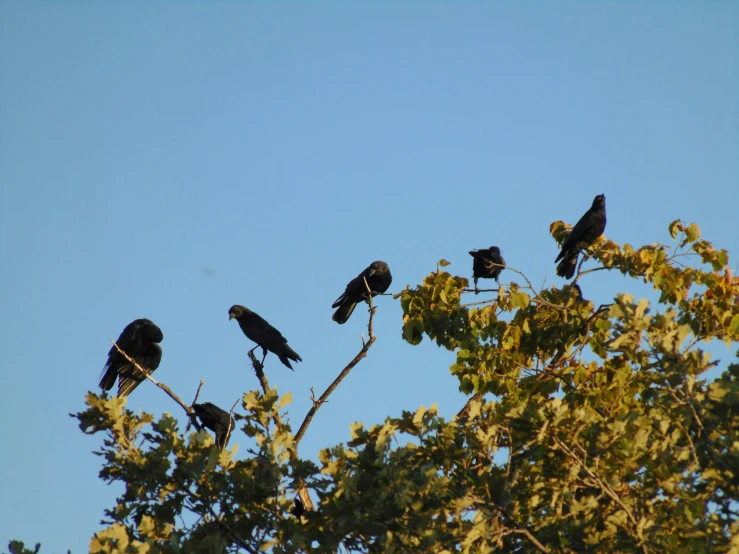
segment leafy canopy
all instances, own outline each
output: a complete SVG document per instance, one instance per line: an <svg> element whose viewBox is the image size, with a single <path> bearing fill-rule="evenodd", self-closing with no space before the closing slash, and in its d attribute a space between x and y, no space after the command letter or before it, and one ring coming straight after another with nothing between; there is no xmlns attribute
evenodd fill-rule
<svg viewBox="0 0 739 554"><path fill-rule="evenodd" d="M699 226L675 221L668 228L675 245L649 244L638 249L601 238L587 251L599 266L578 273L575 280L585 284L593 271L614 270L652 285L659 294L657 304L618 293L611 304L596 307L571 284L537 291L523 274L508 267L515 282L500 286L492 298L466 305L462 302L468 279L445 272L445 260L418 287L402 290L403 339L414 345L426 338L457 354L450 371L470 400L454 419L442 419L434 406L403 413L371 428L355 423L348 441L321 451L318 463L300 458L285 412L291 398L269 388L244 394L232 448L220 451L207 431L184 433L175 417L135 414L125 408L125 399L87 394L87 409L75 415L84 433L103 435L101 479L126 486L90 543L91 553L288 552L498 552L729 552L739 554L739 363L726 364L719 378L710 381L701 375L716 365L704 348L715 339L734 349L739 341L739 281L728 268L728 254L700 238ZM296 516L293 500L301 486L309 489L316 508ZM558 221L550 229L561 244L569 227ZM15 541L10 551L31 552Z"/></svg>

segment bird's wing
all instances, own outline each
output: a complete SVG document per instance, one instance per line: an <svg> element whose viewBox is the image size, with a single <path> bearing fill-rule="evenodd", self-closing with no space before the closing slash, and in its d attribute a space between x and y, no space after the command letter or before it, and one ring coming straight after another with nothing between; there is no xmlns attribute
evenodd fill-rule
<svg viewBox="0 0 739 554"><path fill-rule="evenodd" d="M133 364L127 363L118 370L120 376L118 394L120 396L127 396L131 392L149 375L157 369L161 361L162 355L162 349L157 343L149 343L142 348L140 353L134 358L141 367L146 371L143 375Z"/></svg>
<svg viewBox="0 0 739 554"><path fill-rule="evenodd" d="M251 313L246 324L249 330L249 338L258 344L268 349L279 346L287 341L277 329L256 313Z"/></svg>
<svg viewBox="0 0 739 554"><path fill-rule="evenodd" d="M193 405L196 414L201 421L202 425L214 431L217 424L228 419L229 414L217 406L209 402Z"/></svg>
<svg viewBox="0 0 739 554"><path fill-rule="evenodd" d="M138 333L140 325L138 319L128 325L124 329L116 342L119 347L128 354L133 357L135 353L130 351L139 338ZM118 353L117 349L113 345L109 352L109 356Z"/></svg>
<svg viewBox="0 0 739 554"><path fill-rule="evenodd" d="M336 308L343 304L348 300L352 302L357 303L367 298L366 286L363 279L367 276L364 271L360 275L351 280L347 285L343 294L336 300L332 306L332 308ZM370 282L370 278L368 277L368 283Z"/></svg>
<svg viewBox="0 0 739 554"><path fill-rule="evenodd" d="M336 299L332 305L332 309L338 307L343 304L347 297L347 291L345 288L345 291Z"/></svg>
<svg viewBox="0 0 739 554"><path fill-rule="evenodd" d="M101 373L101 378L99 386L108 391L113 386L120 370L129 363L113 344L109 351L107 361ZM136 353L135 345L137 341L137 333L139 325L139 320L135 320L124 328L116 342L120 349L133 357Z"/></svg>

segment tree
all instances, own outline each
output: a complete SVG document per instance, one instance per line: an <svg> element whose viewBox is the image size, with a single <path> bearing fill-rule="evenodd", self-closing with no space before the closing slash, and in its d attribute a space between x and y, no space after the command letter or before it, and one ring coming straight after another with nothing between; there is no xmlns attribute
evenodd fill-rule
<svg viewBox="0 0 739 554"><path fill-rule="evenodd" d="M739 363L726 364L719 378L711 381L700 375L715 365L703 348L715 339L735 348L739 339L739 281L729 270L727 253L700 239L698 226L675 221L668 227L675 247L655 243L637 249L600 238L586 253L600 265L584 271L582 260L572 284L538 290L517 269L507 268L521 283L500 284L491 299L464 305L462 295L470 291L467 279L447 273L445 260L419 286L398 293L403 310L403 339L414 345L427 338L457 354L450 370L470 400L451 421L440 417L434 406L408 411L370 428L355 424L349 441L323 450L317 463L298 456L299 437L283 419L291 395L279 396L260 374L261 389L244 393L234 438L248 445L246 456L236 458L236 448L220 450L206 431L183 433L177 420L167 413L160 419L126 410L126 398L87 395L87 409L75 415L83 432L103 435L101 480L123 482L126 491L106 513L105 527L91 539L90 552L337 552L623 552L739 552ZM574 286L592 272L613 269L652 285L660 296L655 304L618 293L611 304L596 307ZM555 221L550 232L561 244L569 228ZM370 340L344 371L357 364L375 340L369 319ZM307 506L295 500L299 491Z"/></svg>

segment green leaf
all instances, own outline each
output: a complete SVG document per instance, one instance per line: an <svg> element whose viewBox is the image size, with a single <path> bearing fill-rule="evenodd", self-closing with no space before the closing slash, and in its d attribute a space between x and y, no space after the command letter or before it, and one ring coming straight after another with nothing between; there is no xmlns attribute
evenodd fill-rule
<svg viewBox="0 0 739 554"><path fill-rule="evenodd" d="M138 530L140 534L145 537L153 537L156 527L154 519L150 515L145 515L141 517L141 521L138 526Z"/></svg>
<svg viewBox="0 0 739 554"><path fill-rule="evenodd" d="M686 230L687 242L693 242L699 238L700 234L700 228L695 223L691 223L689 227Z"/></svg>
<svg viewBox="0 0 739 554"><path fill-rule="evenodd" d="M729 326L729 331L728 329L729 334L734 335L736 335L739 331L739 314L738 314L733 317Z"/></svg>
<svg viewBox="0 0 739 554"><path fill-rule="evenodd" d="M524 308L528 306L530 302L530 297L524 292L516 292L511 295L511 304L513 308Z"/></svg>
<svg viewBox="0 0 739 554"><path fill-rule="evenodd" d="M715 270L719 270L719 269L727 266L729 261L729 257L726 250L721 249L717 251L716 256L716 263L719 267L714 267Z"/></svg>
<svg viewBox="0 0 739 554"><path fill-rule="evenodd" d="M292 393L289 391L283 395L280 399L277 405L277 407L281 409L288 405L292 403L293 399L292 398Z"/></svg>
<svg viewBox="0 0 739 554"><path fill-rule="evenodd" d="M451 262L450 262L445 259L441 259L438 263L439 266L444 267L451 265Z"/></svg>
<svg viewBox="0 0 739 554"><path fill-rule="evenodd" d="M676 238L677 234L680 229L681 225L681 223L679 219L677 219L670 223L670 224L668 228L669 230L670 236L674 239Z"/></svg>

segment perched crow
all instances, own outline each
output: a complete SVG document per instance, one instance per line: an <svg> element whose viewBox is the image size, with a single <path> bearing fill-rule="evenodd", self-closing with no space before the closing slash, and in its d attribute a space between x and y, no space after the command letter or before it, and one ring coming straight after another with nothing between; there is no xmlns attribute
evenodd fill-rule
<svg viewBox="0 0 739 554"><path fill-rule="evenodd" d="M234 305L229 310L229 320L236 318L244 334L251 340L263 349L264 357L266 357L268 351L275 353L283 364L292 370L290 360L298 361L302 361L301 357L293 350L288 346L287 341L278 330L273 327L265 320L256 313L241 305Z"/></svg>
<svg viewBox="0 0 739 554"><path fill-rule="evenodd" d="M569 279L573 277L576 269L579 252L590 245L604 232L606 224L605 196L602 194L595 197L591 207L579 220L563 244L561 251L555 261L561 261L556 270L557 275Z"/></svg>
<svg viewBox="0 0 739 554"><path fill-rule="evenodd" d="M228 412L209 402L192 405L194 413L199 419L202 425L215 433L216 444L222 449L226 447L229 441L231 433L235 426L235 422Z"/></svg>
<svg viewBox="0 0 739 554"><path fill-rule="evenodd" d="M358 275L358 276L349 282L343 294L333 303L332 308L338 308L333 314L332 319L341 325L346 322L352 313L357 303L367 300L369 296L367 290L365 283L365 278L371 291L373 297L386 291L389 287L392 281L392 277L388 265L382 261L375 261Z"/></svg>
<svg viewBox="0 0 739 554"><path fill-rule="evenodd" d="M136 319L125 328L116 342L118 346L132 358L149 374L156 370L160 363L162 355L162 348L157 344L163 340L163 334L159 327L148 319ZM110 350L99 386L106 391L111 389L114 385L119 375L118 396L128 396L146 377L113 346Z"/></svg>
<svg viewBox="0 0 739 554"><path fill-rule="evenodd" d="M295 517L299 518L304 515L305 511L304 505L298 494L294 499L294 506L291 510L291 512Z"/></svg>
<svg viewBox="0 0 739 554"><path fill-rule="evenodd" d="M496 246L493 246L488 249L483 249L470 251L469 253L473 258L473 271L474 285L476 292L478 289L477 283L479 278L488 278L495 279L498 283L498 277L504 268L494 264L505 265L505 261L502 256L500 248Z"/></svg>

